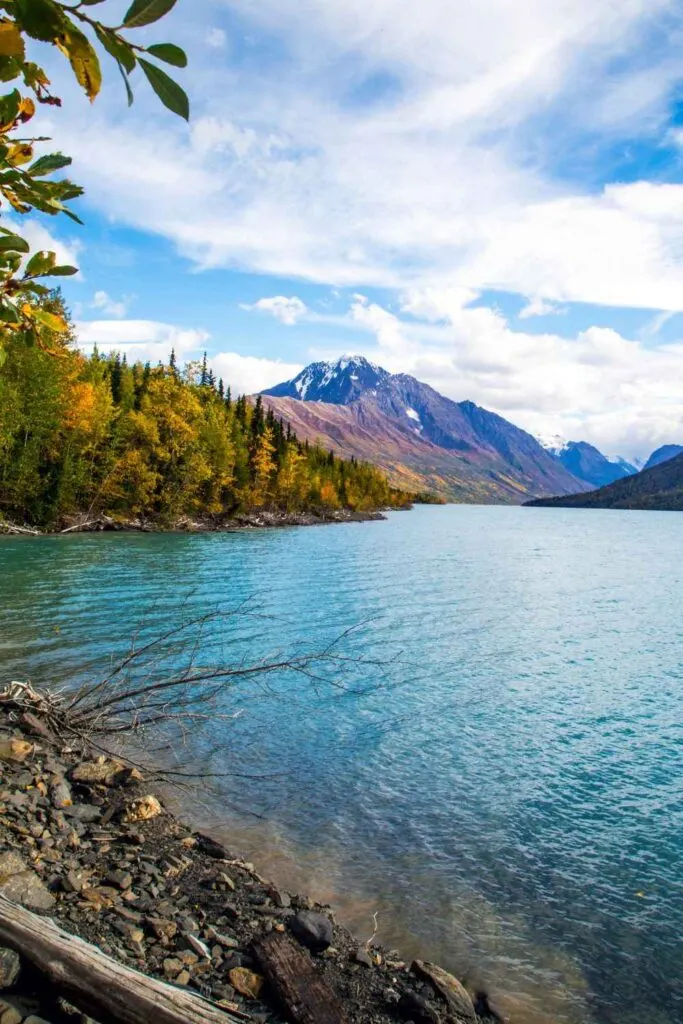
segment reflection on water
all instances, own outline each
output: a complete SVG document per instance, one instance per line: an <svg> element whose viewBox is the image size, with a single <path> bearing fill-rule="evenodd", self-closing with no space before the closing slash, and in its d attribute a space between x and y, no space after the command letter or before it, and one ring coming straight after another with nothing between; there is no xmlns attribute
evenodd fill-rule
<svg viewBox="0 0 683 1024"><path fill-rule="evenodd" d="M231 725L217 718L182 753L208 772L242 771L254 777L225 777L187 799L195 820L220 831L279 881L332 902L361 938L371 934L372 913L379 911L381 942L436 960L491 992L514 1020L547 1024L656 1024L683 1020L683 971L681 961L683 850L682 517L664 514L450 507L394 515L388 523L222 536L122 536L0 541L0 652L3 676L53 683L76 677L87 659L103 660L122 648L142 620L144 636L161 632L177 619L186 601L195 612L255 597L267 617L239 624L240 642L225 649L253 658L302 640L317 649L348 626L366 624L346 642L347 654L367 659L350 670L361 693L350 700L282 679L287 699L266 699L255 687L240 687L226 696L226 710L243 712ZM218 625L201 653L208 658L235 638Z"/></svg>

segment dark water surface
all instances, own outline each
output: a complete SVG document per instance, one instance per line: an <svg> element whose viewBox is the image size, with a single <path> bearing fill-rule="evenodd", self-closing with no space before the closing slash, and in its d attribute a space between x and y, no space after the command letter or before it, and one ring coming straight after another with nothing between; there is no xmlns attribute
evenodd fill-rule
<svg viewBox="0 0 683 1024"><path fill-rule="evenodd" d="M226 710L242 711L233 724L217 719L192 743L214 772L239 766L267 777L221 779L185 798L197 820L227 829L265 870L333 900L365 939L378 910L379 939L441 962L493 991L515 1022L658 1024L683 1020L683 517L674 514L449 506L392 514L389 522L225 535L122 535L0 540L0 677L60 683L79 674L86 659L107 659L141 625L150 636L177 621L186 603L198 611L252 597L266 618L215 624L206 649L239 633L235 657L290 649L297 639L319 648L348 626L365 624L345 642L344 651L367 662L348 666L347 676L359 692L346 697L287 677L274 698L252 687L226 698Z"/></svg>

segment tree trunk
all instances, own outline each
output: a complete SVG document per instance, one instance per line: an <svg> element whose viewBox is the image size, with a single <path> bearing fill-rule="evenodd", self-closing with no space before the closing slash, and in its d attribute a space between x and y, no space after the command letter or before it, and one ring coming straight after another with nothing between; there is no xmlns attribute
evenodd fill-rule
<svg viewBox="0 0 683 1024"><path fill-rule="evenodd" d="M0 943L13 949L45 976L58 992L84 1012L92 1015L102 1024L224 1024L231 1021L241 1020L195 994L146 976L111 959L95 947L61 929L53 921L37 916L0 895Z"/></svg>
<svg viewBox="0 0 683 1024"><path fill-rule="evenodd" d="M254 953L265 975L294 1024L347 1024L347 1018L340 999L326 981L317 973L310 955L286 934L273 932L255 946Z"/></svg>

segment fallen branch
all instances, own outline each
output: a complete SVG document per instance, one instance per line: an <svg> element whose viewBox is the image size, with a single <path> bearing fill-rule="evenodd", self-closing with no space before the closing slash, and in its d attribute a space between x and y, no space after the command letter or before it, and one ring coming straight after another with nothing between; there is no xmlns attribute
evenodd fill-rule
<svg viewBox="0 0 683 1024"><path fill-rule="evenodd" d="M4 521L0 521L0 533L22 535L41 536L42 534L40 530L24 527Z"/></svg>
<svg viewBox="0 0 683 1024"><path fill-rule="evenodd" d="M109 958L97 948L64 931L55 924L0 896L0 943L13 949L40 972L66 998L84 1012L93 1015L102 1024L223 1024L244 1020L192 993L146 976Z"/></svg>

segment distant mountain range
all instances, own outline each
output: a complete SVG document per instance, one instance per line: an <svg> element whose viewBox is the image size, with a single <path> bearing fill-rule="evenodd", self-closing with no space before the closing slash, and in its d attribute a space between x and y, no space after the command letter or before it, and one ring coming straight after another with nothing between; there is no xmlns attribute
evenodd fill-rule
<svg viewBox="0 0 683 1024"><path fill-rule="evenodd" d="M643 468L648 469L652 468L677 456L683 453L683 446L673 444L669 444L661 447L654 451L650 456Z"/></svg>
<svg viewBox="0 0 683 1024"><path fill-rule="evenodd" d="M683 454L678 454L638 473L591 492L540 499L530 502L532 506L554 507L659 510L683 510Z"/></svg>
<svg viewBox="0 0 683 1024"><path fill-rule="evenodd" d="M638 475L640 465L619 457L608 457L586 441L567 441L559 436L536 438L499 416L468 401L456 402L407 374L392 374L361 356L345 356L335 361L312 363L293 378L261 393L265 404L290 423L300 438L321 443L342 455L370 461L384 468L393 483L412 492L428 491L451 501L519 504L540 496L579 496ZM683 452L683 446L667 445L652 454L646 465L648 469Z"/></svg>
<svg viewBox="0 0 683 1024"><path fill-rule="evenodd" d="M637 472L638 467L621 458L610 459L601 453L597 448L585 441L565 441L557 436L549 439L539 438L539 442L558 459L571 474L595 487L600 487Z"/></svg>
<svg viewBox="0 0 683 1024"><path fill-rule="evenodd" d="M453 501L519 504L536 495L576 492L590 487L590 483L575 476L531 435L499 416L467 401L456 403L406 373L393 375L361 356L311 364L293 379L263 392L264 403L290 423L299 437L322 442L340 454L367 460L383 467L395 484L414 492L431 491Z"/></svg>

